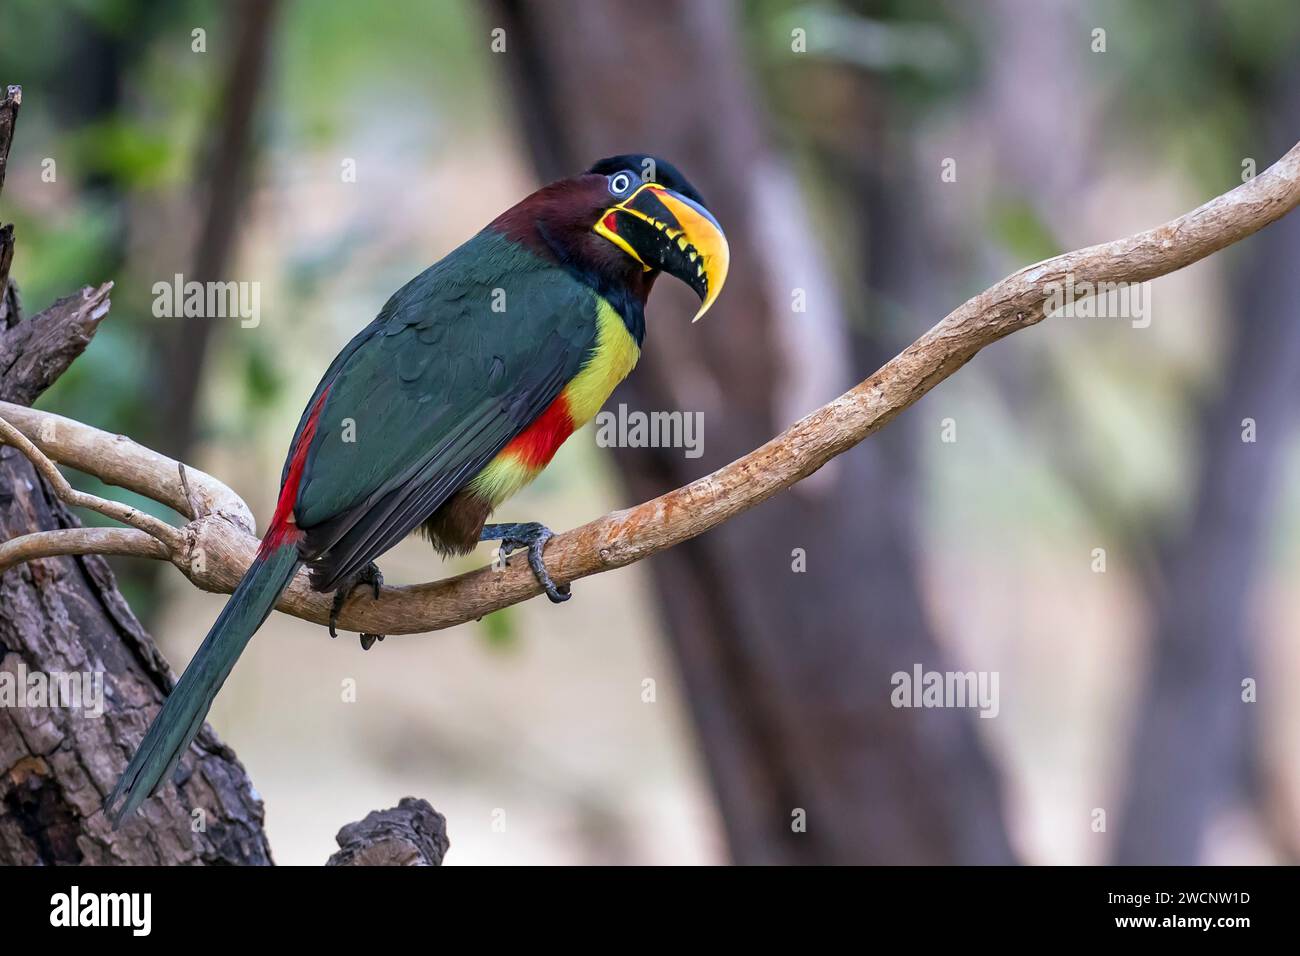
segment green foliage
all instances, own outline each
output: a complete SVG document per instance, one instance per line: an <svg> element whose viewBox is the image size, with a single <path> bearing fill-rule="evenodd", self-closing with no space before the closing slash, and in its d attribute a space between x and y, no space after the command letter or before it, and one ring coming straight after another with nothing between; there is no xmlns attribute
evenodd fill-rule
<svg viewBox="0 0 1300 956"><path fill-rule="evenodd" d="M413 0L367 4L362 10L353 0L321 0L289 5L280 34L280 71L284 100L295 108L281 117L294 137L313 147L323 147L352 131L388 104L419 111L422 99L437 98L441 112L453 112L459 130L473 124L487 104L483 96L487 86L489 26L470 4Z"/></svg>
<svg viewBox="0 0 1300 956"><path fill-rule="evenodd" d="M1189 17L1186 3L1167 1L1120 5L1113 9L1107 53L1092 58L1097 86L1110 92L1115 119L1129 124L1145 138L1159 137L1182 165L1214 192L1235 184L1245 145L1260 143L1260 122L1269 118L1265 101L1287 81L1288 68L1294 83L1295 50L1300 49L1300 5L1290 0L1254 0L1248 3L1221 1L1204 5L1203 16ZM1256 156L1262 167L1266 157Z"/></svg>
<svg viewBox="0 0 1300 956"><path fill-rule="evenodd" d="M482 619L479 631L483 638L485 645L490 649L498 651L516 651L522 642L517 627L517 614L515 608L510 607L491 613Z"/></svg>
<svg viewBox="0 0 1300 956"><path fill-rule="evenodd" d="M270 407L279 396L283 383L283 376L274 357L266 347L261 344L261 340L253 339L244 357L244 373L243 378L244 392L248 402L256 409Z"/></svg>
<svg viewBox="0 0 1300 956"><path fill-rule="evenodd" d="M143 123L118 116L91 123L69 134L67 142L76 169L80 175L91 177L108 177L125 189L153 188L168 182L180 182L185 172L184 157L164 130L150 127Z"/></svg>
<svg viewBox="0 0 1300 956"><path fill-rule="evenodd" d="M1001 198L991 203L988 210L991 230L1014 259L1028 263L1038 261L1059 254L1062 250L1050 227L1042 218L1034 206L1023 197L1014 196Z"/></svg>

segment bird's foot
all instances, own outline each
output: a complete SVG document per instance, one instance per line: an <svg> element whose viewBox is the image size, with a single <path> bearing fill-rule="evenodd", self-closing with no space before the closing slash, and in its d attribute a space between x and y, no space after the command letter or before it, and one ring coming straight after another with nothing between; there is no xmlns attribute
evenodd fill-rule
<svg viewBox="0 0 1300 956"><path fill-rule="evenodd" d="M370 585L374 599L378 599L383 581L383 574L374 562L370 563L360 571L348 582L335 591L328 626L331 638L337 637L336 626L341 611L352 591L359 586ZM377 641L383 641L385 635L362 632L360 636L360 642L363 650L368 650Z"/></svg>
<svg viewBox="0 0 1300 956"><path fill-rule="evenodd" d="M551 602L562 603L571 597L570 585L566 583L558 585L554 582L543 560L543 550L546 542L555 535L550 529L537 522L513 524L493 524L485 525L480 535L480 541L499 540L502 557L507 557L518 548L527 548L529 566Z"/></svg>

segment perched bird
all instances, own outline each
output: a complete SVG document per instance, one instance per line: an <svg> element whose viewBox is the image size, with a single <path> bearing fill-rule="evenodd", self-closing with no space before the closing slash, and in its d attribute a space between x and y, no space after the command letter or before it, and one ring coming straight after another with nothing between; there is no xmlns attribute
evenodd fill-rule
<svg viewBox="0 0 1300 956"><path fill-rule="evenodd" d="M569 587L553 582L542 556L551 531L540 523L486 524L493 510L537 476L572 432L591 419L637 361L645 332L644 305L660 271L679 278L701 297L701 317L720 293L730 260L725 235L697 192L670 163L642 154L603 158L582 175L552 183L533 193L399 290L329 366L304 411L288 452L275 511L256 557L152 724L104 807L116 826L159 788L192 741L235 662L302 564L307 566L314 589L335 592L330 634L351 588L366 583L377 598L382 578L372 560L418 529L444 554L466 554L481 541L500 540L503 553L526 547L530 566L552 602L567 600ZM362 634L364 648L380 636Z"/></svg>

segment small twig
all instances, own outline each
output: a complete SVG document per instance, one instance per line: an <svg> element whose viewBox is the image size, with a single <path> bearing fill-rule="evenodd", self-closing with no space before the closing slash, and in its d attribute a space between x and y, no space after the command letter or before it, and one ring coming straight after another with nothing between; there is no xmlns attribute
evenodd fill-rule
<svg viewBox="0 0 1300 956"><path fill-rule="evenodd" d="M183 494L188 507L187 515L192 521L206 516L207 512L191 488L188 478L186 465L178 461L177 466Z"/></svg>
<svg viewBox="0 0 1300 956"><path fill-rule="evenodd" d="M172 556L167 545L145 532L130 528L81 527L28 533L0 543L0 574L23 562L36 559L60 556L92 554L137 557L169 560Z"/></svg>
<svg viewBox="0 0 1300 956"><path fill-rule="evenodd" d="M180 463L124 436L103 431L75 420L22 405L0 401L0 416L12 424L48 457L59 463L93 475L108 484L120 486L155 500L184 516L192 506L176 478ZM252 514L244 500L220 480L188 465L186 471L191 493L203 515L219 514L228 522L251 534L257 528Z"/></svg>
<svg viewBox="0 0 1300 956"><path fill-rule="evenodd" d="M180 552L184 545L184 535L179 530L148 514L124 504L74 489L54 463L48 458L20 431L4 419L0 417L0 438L22 452L47 481L60 499L70 506L87 508L144 532L157 539L172 553Z"/></svg>

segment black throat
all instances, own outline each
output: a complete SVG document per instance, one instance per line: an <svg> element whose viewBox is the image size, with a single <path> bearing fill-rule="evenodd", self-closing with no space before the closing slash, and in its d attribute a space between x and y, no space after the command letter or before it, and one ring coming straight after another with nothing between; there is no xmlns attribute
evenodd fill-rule
<svg viewBox="0 0 1300 956"><path fill-rule="evenodd" d="M564 244L556 240L544 224L538 223L536 228L539 236L550 250L557 263L611 305L619 315L639 348L643 342L646 330L645 319L645 303L656 273L644 273L639 282L629 283L624 276L611 276L606 271L585 265L572 256Z"/></svg>

